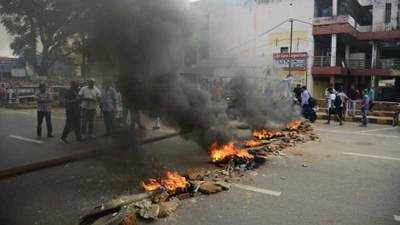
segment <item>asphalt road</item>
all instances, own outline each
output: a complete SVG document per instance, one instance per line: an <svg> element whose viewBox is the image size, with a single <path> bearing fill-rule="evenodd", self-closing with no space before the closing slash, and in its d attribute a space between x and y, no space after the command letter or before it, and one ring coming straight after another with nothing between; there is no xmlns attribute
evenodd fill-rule
<svg viewBox="0 0 400 225"><path fill-rule="evenodd" d="M334 125L329 126L318 123L314 126L321 138L321 142L311 142L286 151L287 155L271 158L263 168L249 173L248 178L242 185L220 194L186 200L174 216L152 223L156 225L186 225L191 224L206 225L229 224L238 225L247 224L254 225L277 224L295 225L326 224L342 224L383 225L400 224L395 215L400 215L400 129L387 126L371 125L367 128L359 128L357 124L349 123L342 127ZM109 149L115 153L98 158L81 161L0 181L0 225L20 225L35 224L46 225L63 224L70 225L77 224L78 218L83 210L103 200L127 193L136 192L138 182L144 178L157 175L167 168L182 171L188 168L209 166L206 152L193 142L177 138L146 145L137 150ZM20 135L29 135L27 130L16 125L10 131L0 125L0 154L3 161L7 161L10 146L33 146L35 143L16 143L20 140L7 140L7 144L2 143L10 133L21 132ZM15 114L15 121L25 120L25 124L32 120ZM5 121L0 113L0 124ZM11 114L7 121L14 118Z"/></svg>

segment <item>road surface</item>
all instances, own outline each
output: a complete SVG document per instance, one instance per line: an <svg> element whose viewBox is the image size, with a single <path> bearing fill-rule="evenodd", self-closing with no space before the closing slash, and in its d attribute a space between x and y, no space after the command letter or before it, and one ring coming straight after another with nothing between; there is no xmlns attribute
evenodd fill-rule
<svg viewBox="0 0 400 225"><path fill-rule="evenodd" d="M249 173L247 181L235 186L229 191L216 195L199 197L185 201L176 214L168 218L154 222L155 225L208 225L229 224L238 225L247 224L251 225L280 224L290 225L333 224L393 225L399 224L400 208L400 130L389 126L373 125L367 128L360 128L357 124L349 123L342 127L335 125L325 125L321 122L314 125L321 138L321 142L310 142L286 151L287 156L272 157L264 167ZM122 194L136 192L139 181L145 178L155 176L166 169L184 171L188 168L209 166L207 152L191 141L178 137L146 145L136 150L110 149L112 154L35 172L0 181L0 220L3 225L23 225L32 224L49 225L60 224L71 225L76 224L82 211L102 201ZM35 160L55 153L53 148L58 146L58 142L45 140L43 145L8 137L11 134L32 138L32 126L35 118L26 114L0 111L0 144L1 166L18 164L23 161ZM71 146L63 146L64 151ZM2 117L7 113L7 118ZM17 153L21 149L22 154Z"/></svg>

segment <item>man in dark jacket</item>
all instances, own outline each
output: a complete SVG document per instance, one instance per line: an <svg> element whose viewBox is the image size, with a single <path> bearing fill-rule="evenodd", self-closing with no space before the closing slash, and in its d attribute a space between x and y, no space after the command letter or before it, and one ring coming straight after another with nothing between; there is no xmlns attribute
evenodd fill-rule
<svg viewBox="0 0 400 225"><path fill-rule="evenodd" d="M65 125L61 139L62 142L67 143L67 139L68 135L71 130L74 130L76 138L78 141L82 141L81 132L81 127L80 106L80 99L78 94L79 92L79 86L78 82L74 81L70 81L70 88L66 93L65 99L66 117L66 121Z"/></svg>

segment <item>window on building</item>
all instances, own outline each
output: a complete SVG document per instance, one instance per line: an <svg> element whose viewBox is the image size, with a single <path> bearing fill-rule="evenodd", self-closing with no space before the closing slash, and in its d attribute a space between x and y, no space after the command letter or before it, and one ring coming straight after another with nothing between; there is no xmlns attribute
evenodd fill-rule
<svg viewBox="0 0 400 225"><path fill-rule="evenodd" d="M385 8L385 23L387 24L391 22L391 18L392 4L390 3L386 3Z"/></svg>
<svg viewBox="0 0 400 225"><path fill-rule="evenodd" d="M289 52L289 48L287 47L281 47L280 51L282 52L280 53L288 53Z"/></svg>

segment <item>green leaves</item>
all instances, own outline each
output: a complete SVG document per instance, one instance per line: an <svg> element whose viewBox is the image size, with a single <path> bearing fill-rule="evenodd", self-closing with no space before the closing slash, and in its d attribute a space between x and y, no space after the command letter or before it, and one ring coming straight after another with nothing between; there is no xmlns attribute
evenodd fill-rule
<svg viewBox="0 0 400 225"><path fill-rule="evenodd" d="M65 46L67 42L78 29L73 28L79 26L80 1L76 0L71 0L67 1L61 0L0 0L0 9L1 21L8 32L12 35L13 39L11 46L15 54L24 56L29 64L33 67L36 73L40 75L48 75L48 71L57 61L64 60L71 52L65 53Z"/></svg>

